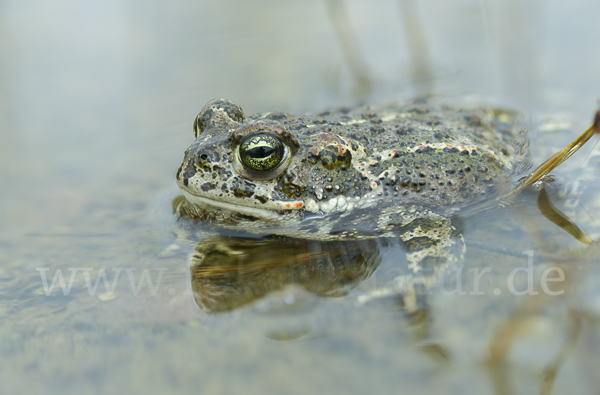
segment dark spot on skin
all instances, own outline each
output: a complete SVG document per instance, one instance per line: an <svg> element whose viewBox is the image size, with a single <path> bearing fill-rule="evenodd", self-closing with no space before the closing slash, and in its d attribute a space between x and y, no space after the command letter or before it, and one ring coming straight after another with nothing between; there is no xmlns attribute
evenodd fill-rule
<svg viewBox="0 0 600 395"><path fill-rule="evenodd" d="M382 127L378 125L370 128L370 131L375 134L380 134L385 132L385 128Z"/></svg>
<svg viewBox="0 0 600 395"><path fill-rule="evenodd" d="M234 196L239 197L250 197L254 195L254 193L253 191L239 188L235 189L234 190Z"/></svg>
<svg viewBox="0 0 600 395"><path fill-rule="evenodd" d="M341 149L336 145L330 145L321 149L318 154L312 153L309 156L309 162L312 164L316 164L319 160L324 167L329 170L333 170L341 168L349 168L352 162L352 155L350 150L342 148Z"/></svg>
<svg viewBox="0 0 600 395"><path fill-rule="evenodd" d="M455 172L455 168L452 166L448 166L450 167L447 167L445 171L447 175L448 174L454 174Z"/></svg>
<svg viewBox="0 0 600 395"><path fill-rule="evenodd" d="M464 156L468 156L469 155L469 151L465 149L466 150L462 150L460 153L460 155Z"/></svg>
<svg viewBox="0 0 600 395"><path fill-rule="evenodd" d="M259 202L264 204L265 203L269 201L269 198L263 196L257 195L256 195L253 197L259 201Z"/></svg>
<svg viewBox="0 0 600 395"><path fill-rule="evenodd" d="M457 153L459 152L458 148L455 147L451 148L446 147L442 150L447 153Z"/></svg>
<svg viewBox="0 0 600 395"><path fill-rule="evenodd" d="M254 184L242 179L234 178L231 188L235 197L250 197L254 195Z"/></svg>
<svg viewBox="0 0 600 395"><path fill-rule="evenodd" d="M443 134L439 132L435 132L434 134L434 138L439 139L443 139L445 136Z"/></svg>
<svg viewBox="0 0 600 395"><path fill-rule="evenodd" d="M431 151L435 151L435 149L429 146L428 146L424 148L420 148L415 151L415 152L419 154L433 152Z"/></svg>
<svg viewBox="0 0 600 395"><path fill-rule="evenodd" d="M230 171L225 168L215 165L213 167L213 171L217 173L215 174L218 174L222 180L226 180L232 175L231 171Z"/></svg>
<svg viewBox="0 0 600 395"><path fill-rule="evenodd" d="M478 164L477 171L481 173L486 173L488 170L489 169L485 166L484 165Z"/></svg>
<svg viewBox="0 0 600 395"><path fill-rule="evenodd" d="M415 132L415 130L413 128L405 126L404 126L396 130L396 134L400 136L405 136L409 134L414 134Z"/></svg>
<svg viewBox="0 0 600 395"><path fill-rule="evenodd" d="M297 168L290 168L287 172L283 174L279 180L279 184L274 188L279 191L287 198L296 198L300 196L304 193L306 189L305 185L299 178L296 174Z"/></svg>
<svg viewBox="0 0 600 395"><path fill-rule="evenodd" d="M206 192L216 188L216 184L211 182L207 182L201 185L201 189Z"/></svg>
<svg viewBox="0 0 600 395"><path fill-rule="evenodd" d="M189 183L188 178L183 178L183 182L184 186L185 186L187 187Z"/></svg>

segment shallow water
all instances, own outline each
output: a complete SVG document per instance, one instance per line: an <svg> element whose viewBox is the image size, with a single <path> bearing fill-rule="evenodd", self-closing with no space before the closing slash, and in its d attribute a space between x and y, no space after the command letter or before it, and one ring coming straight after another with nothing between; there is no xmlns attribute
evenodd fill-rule
<svg viewBox="0 0 600 395"><path fill-rule="evenodd" d="M356 85L324 2L169 1L84 3L68 0L23 2L7 0L0 4L0 183L0 393L128 393L386 393L441 394L597 393L600 344L600 297L595 245L587 248L540 215L534 192L523 194L515 204L486 216L462 221L468 250L464 265L428 297L429 309L416 316L400 311L393 298L371 298L392 283L402 251L393 242L368 244L361 259L336 244L322 256L325 263L341 254L358 266L344 269L309 278L304 285L321 282L316 294L292 285L229 312L211 315L197 307L187 258L196 241L177 242L168 204L176 194L174 174L193 136L191 125L196 114L213 96L234 99L248 113L267 111L315 112L327 107L414 97L426 91L449 98L469 95L472 101L517 108L541 126L532 131L532 161L538 164L589 126L597 104L600 70L598 4L590 1L557 2L434 1L417 5L430 57L431 79L416 80L397 2L344 2L371 88ZM600 210L596 171L599 157L591 155L580 169L591 144L555 172L556 182L548 189L555 205L598 241ZM566 280L548 284L550 291L566 290L563 296L551 296L541 288L541 279L550 267L561 268ZM281 269L277 256L266 259L278 272L272 276L284 281L307 271L303 268ZM321 245L297 245L281 254L312 255ZM571 206L561 189L576 185L586 187ZM47 296L55 274L62 272L68 292L61 291L60 280ZM327 288L327 281L343 274L346 281L340 288ZM527 269L537 295L516 295L527 288ZM510 249L503 253L483 250L481 243ZM509 277L521 267L513 282L516 292L509 290ZM103 268L108 282L96 281ZM528 265L528 250L534 250L531 269ZM260 283L261 269L251 277Z"/></svg>

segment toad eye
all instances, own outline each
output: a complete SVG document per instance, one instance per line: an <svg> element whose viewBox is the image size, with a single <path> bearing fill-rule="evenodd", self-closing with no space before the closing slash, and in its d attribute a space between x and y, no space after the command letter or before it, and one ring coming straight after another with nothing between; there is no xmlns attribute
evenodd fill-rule
<svg viewBox="0 0 600 395"><path fill-rule="evenodd" d="M241 143L239 147L239 153L242 163L251 170L259 172L272 170L280 164L284 156L284 144L277 138L268 134L257 134L246 138Z"/></svg>

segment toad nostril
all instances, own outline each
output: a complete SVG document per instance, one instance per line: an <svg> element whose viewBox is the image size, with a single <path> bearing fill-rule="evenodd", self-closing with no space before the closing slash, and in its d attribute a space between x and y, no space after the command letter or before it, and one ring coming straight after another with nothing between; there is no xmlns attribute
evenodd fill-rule
<svg viewBox="0 0 600 395"><path fill-rule="evenodd" d="M208 159L208 155L206 154L201 154L199 158L203 161L206 161Z"/></svg>

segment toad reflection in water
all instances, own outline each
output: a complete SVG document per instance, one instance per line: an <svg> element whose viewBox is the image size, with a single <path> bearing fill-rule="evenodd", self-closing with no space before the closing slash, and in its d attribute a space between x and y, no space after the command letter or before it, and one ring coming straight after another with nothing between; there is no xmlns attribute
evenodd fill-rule
<svg viewBox="0 0 600 395"><path fill-rule="evenodd" d="M192 285L197 305L206 311L213 313L228 311L252 302L272 292L282 289L289 284L296 284L319 296L332 297L344 296L359 283L368 278L379 265L380 261L376 240L363 240L353 243L335 241L323 242L311 240L287 240L249 239L220 236L210 237L199 243L193 256Z"/></svg>

